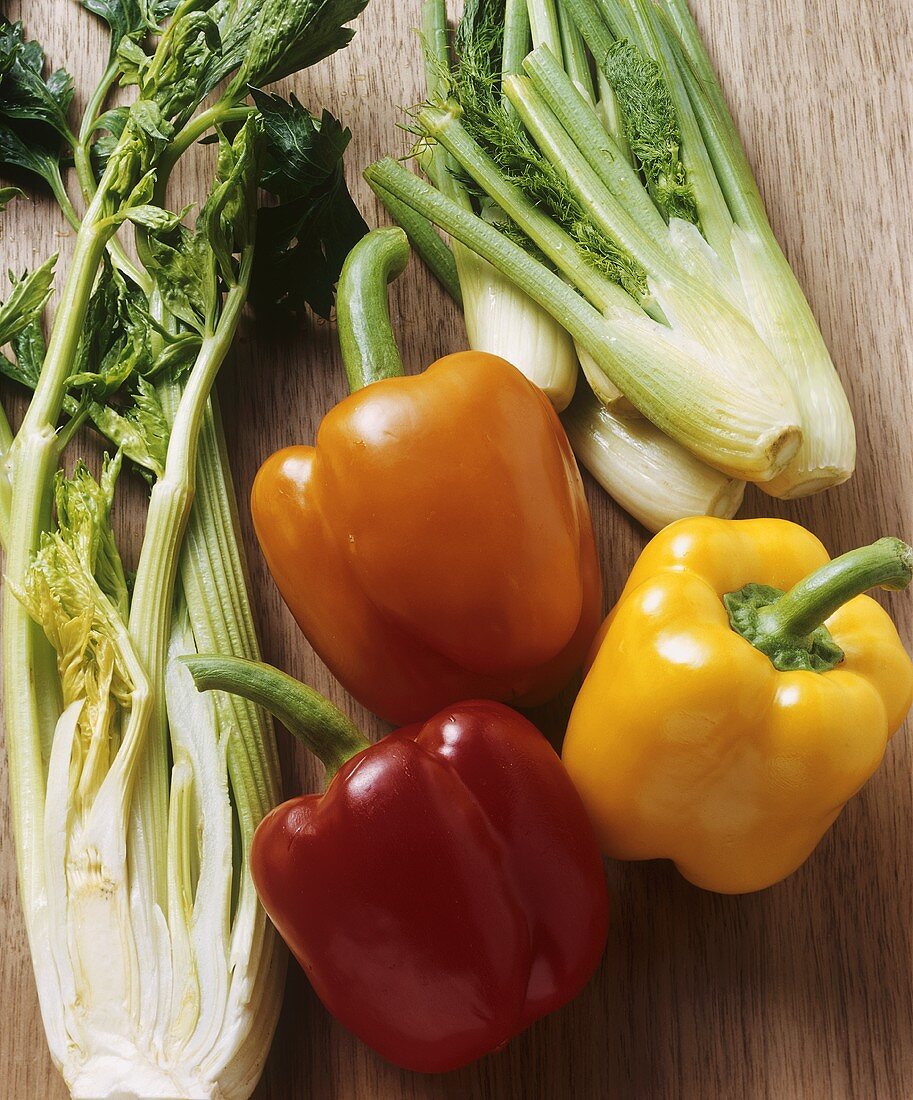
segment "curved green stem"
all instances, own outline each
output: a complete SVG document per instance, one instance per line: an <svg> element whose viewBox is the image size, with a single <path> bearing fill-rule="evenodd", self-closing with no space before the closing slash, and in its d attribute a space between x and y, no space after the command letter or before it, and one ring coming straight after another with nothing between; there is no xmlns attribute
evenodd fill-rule
<svg viewBox="0 0 913 1100"><path fill-rule="evenodd" d="M164 187L178 161L191 145L200 139L214 126L234 122L243 122L256 111L253 107L235 104L230 98L223 98L194 117L181 128L162 155L159 161L157 171L156 201L161 201L164 196Z"/></svg>
<svg viewBox="0 0 913 1100"><path fill-rule="evenodd" d="M346 259L340 276L337 298L337 320L340 346L350 389L354 392L373 382L386 378L403 376L404 369L391 324L387 291L388 284L403 272L408 262L410 251L407 236L401 228L394 227L373 230L354 247Z"/></svg>
<svg viewBox="0 0 913 1100"><path fill-rule="evenodd" d="M86 106L78 134L72 143L75 170L85 202L90 205L97 188L91 160L91 139L95 125L107 97L119 73L117 63L113 60L105 70ZM128 277L148 295L151 291L151 279L131 260L118 237L114 235L109 239L107 247L115 266ZM55 195L65 215L73 227L79 229L79 219L61 184L61 194L55 189Z"/></svg>
<svg viewBox="0 0 913 1100"><path fill-rule="evenodd" d="M9 457L14 438L5 410L0 405L0 549L5 550L9 537L10 510L12 489L10 476Z"/></svg>
<svg viewBox="0 0 913 1100"><path fill-rule="evenodd" d="M435 278L458 306L462 307L462 295L457 266L452 250L440 236L430 221L388 192L379 187L375 193L393 219L406 233L411 243Z"/></svg>
<svg viewBox="0 0 913 1100"><path fill-rule="evenodd" d="M896 538L883 538L870 545L855 549L831 561L794 586L773 605L765 608L761 618L766 632L793 636L810 634L840 607L851 599L874 587L904 589L913 577L913 548Z"/></svg>
<svg viewBox="0 0 913 1100"><path fill-rule="evenodd" d="M189 655L181 659L192 675L197 689L201 691L217 690L233 693L264 707L324 763L327 784L345 762L371 745L354 724L331 703L312 689L270 665L240 658L215 655Z"/></svg>
<svg viewBox="0 0 913 1100"><path fill-rule="evenodd" d="M90 202L95 191L96 187L90 156L91 138L105 101L110 90L117 77L119 70L116 61L111 61L101 77L86 106L82 119L78 136L73 147L75 168L86 203Z"/></svg>
<svg viewBox="0 0 913 1100"><path fill-rule="evenodd" d="M81 220L74 207L67 193L59 168L55 166L54 174L48 180L53 194L70 227L78 231L81 224Z"/></svg>
<svg viewBox="0 0 913 1100"><path fill-rule="evenodd" d="M904 589L913 577L913 548L899 539L887 537L838 557L816 570L785 593L768 586L752 584L723 597L733 629L770 658L775 667L783 671L799 669L828 672L843 660L843 652L831 637L823 623L848 601L874 587Z"/></svg>

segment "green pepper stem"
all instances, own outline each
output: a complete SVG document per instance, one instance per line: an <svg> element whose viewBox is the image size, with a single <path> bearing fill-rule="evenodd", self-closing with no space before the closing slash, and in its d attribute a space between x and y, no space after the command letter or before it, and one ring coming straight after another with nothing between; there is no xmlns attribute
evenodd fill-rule
<svg viewBox="0 0 913 1100"><path fill-rule="evenodd" d="M326 783L330 782L344 762L371 746L369 742L343 713L318 693L290 676L267 664L241 658L215 655L188 655L180 659L190 672L199 691L220 690L235 694L265 708L322 761L326 769Z"/></svg>
<svg viewBox="0 0 913 1100"><path fill-rule="evenodd" d="M869 545L851 551L825 564L796 585L771 604L758 611L758 628L763 635L785 639L807 637L825 622L834 612L851 599L876 586L895 589L905 589L913 575L913 548L897 538L884 537Z"/></svg>
<svg viewBox="0 0 913 1100"><path fill-rule="evenodd" d="M353 393L373 382L386 378L403 376L404 369L391 324L387 291L388 284L403 272L409 260L410 251L407 236L401 228L393 227L373 230L358 242L347 257L340 276L337 298L337 324L342 355L350 389Z"/></svg>

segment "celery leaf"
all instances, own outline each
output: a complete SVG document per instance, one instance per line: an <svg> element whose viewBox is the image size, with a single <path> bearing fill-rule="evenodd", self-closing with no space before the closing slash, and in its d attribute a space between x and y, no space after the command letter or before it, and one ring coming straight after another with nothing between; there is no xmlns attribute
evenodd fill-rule
<svg viewBox="0 0 913 1100"><path fill-rule="evenodd" d="M43 48L34 40L26 41L21 22L13 24L0 16L0 71L3 75L0 85L0 113L5 119L40 123L50 126L65 138L69 135L67 112L74 93L73 81L65 70L59 69L44 78L45 58Z"/></svg>
<svg viewBox="0 0 913 1100"><path fill-rule="evenodd" d="M205 237L188 229L181 224L168 231L149 235L149 259L146 266L154 277L168 311L199 333L204 332L208 294L208 275L211 257Z"/></svg>
<svg viewBox="0 0 913 1100"><path fill-rule="evenodd" d="M22 196L24 193L19 187L9 186L7 187L0 187L0 212L3 212L12 200L17 197Z"/></svg>
<svg viewBox="0 0 913 1100"><path fill-rule="evenodd" d="M244 14L224 36L223 60L219 70L224 77L236 66L240 66L236 82L240 88L246 85L262 87L311 66L348 45L355 32L344 24L354 19L367 6L367 0L262 0L255 3L248 0L241 5Z"/></svg>
<svg viewBox="0 0 913 1100"><path fill-rule="evenodd" d="M152 28L141 0L80 0L83 7L106 22L110 30L110 57L115 58L122 40L141 35Z"/></svg>
<svg viewBox="0 0 913 1100"><path fill-rule="evenodd" d="M11 23L0 15L0 165L29 172L38 176L53 186L58 179L63 139L70 137L67 119L67 113L73 94L72 80L64 70L58 70L44 78L45 56L42 47L35 41L25 39L21 23Z"/></svg>
<svg viewBox="0 0 913 1100"><path fill-rule="evenodd" d="M95 404L90 406L89 413L97 430L112 443L146 475L156 478L161 477L164 471L169 435L169 427L155 388L141 376L136 379L136 390L131 404L121 409L109 404L105 405Z"/></svg>
<svg viewBox="0 0 913 1100"><path fill-rule="evenodd" d="M329 316L333 302L333 290L346 255L368 229L350 195L343 171L343 156L352 134L325 110L319 121L293 96L287 101L276 95L253 92L262 122L265 146L260 184L279 201L278 205L260 207L250 301L259 315L290 318L299 316L305 304L321 316Z"/></svg>
<svg viewBox="0 0 913 1100"><path fill-rule="evenodd" d="M115 148L121 136L129 118L129 108L123 106L113 108L100 116L94 124L93 130L99 134L91 147L91 156L96 180L100 179L108 160Z"/></svg>
<svg viewBox="0 0 913 1100"><path fill-rule="evenodd" d="M120 389L132 376L149 374L153 365L151 338L153 327L146 298L116 270L106 258L89 304L83 336L79 344L73 372L68 380L68 389L83 389L92 400L102 401Z"/></svg>
<svg viewBox="0 0 913 1100"><path fill-rule="evenodd" d="M10 273L9 277L13 288L11 294L0 306L0 347L13 340L27 327L31 321L40 316L51 295L54 271L57 258L56 253L38 268L18 279Z"/></svg>
<svg viewBox="0 0 913 1100"><path fill-rule="evenodd" d="M69 479L59 470L55 484L55 497L58 525L62 538L70 545L92 573L102 591L126 620L128 610L128 592L124 569L110 521L115 485L121 466L121 456L119 452L112 458L105 454L100 481L96 481L82 461L78 461Z"/></svg>

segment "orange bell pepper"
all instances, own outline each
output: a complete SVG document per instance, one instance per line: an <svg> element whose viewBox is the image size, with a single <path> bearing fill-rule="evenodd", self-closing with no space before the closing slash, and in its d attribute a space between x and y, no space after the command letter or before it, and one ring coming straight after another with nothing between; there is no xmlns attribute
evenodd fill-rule
<svg viewBox="0 0 913 1100"><path fill-rule="evenodd" d="M465 352L445 357L416 377L404 378L389 319L385 284L402 271L409 257L406 237L398 228L374 231L353 250L340 281L338 311L341 344L352 393L322 420L315 447L294 446L274 454L259 471L251 498L256 531L275 581L302 630L341 683L363 704L389 721L404 723L422 719L459 699L481 697L532 706L560 690L581 663L600 619L601 583L590 518L577 467L560 422L544 395L505 360L484 353Z"/></svg>

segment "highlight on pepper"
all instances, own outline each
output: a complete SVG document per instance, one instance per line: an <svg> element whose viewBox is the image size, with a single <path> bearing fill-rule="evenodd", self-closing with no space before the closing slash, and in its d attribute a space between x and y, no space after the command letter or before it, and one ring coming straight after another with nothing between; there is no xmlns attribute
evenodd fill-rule
<svg viewBox="0 0 913 1100"><path fill-rule="evenodd" d="M252 512L260 544L279 589L305 635L342 684L360 702L390 722L415 722L460 699L482 697L531 706L555 696L580 666L600 620L602 588L590 516L576 464L559 419L543 393L505 360L477 351L446 356L416 377L405 377L388 315L387 283L404 269L410 253L402 229L374 230L351 251L342 272L337 295L340 342L352 394L325 415L314 447L294 446L274 454L261 468L252 491Z"/></svg>
<svg viewBox="0 0 913 1100"><path fill-rule="evenodd" d="M889 739L901 725L913 700L913 666L885 609L863 593L872 587L905 588L912 577L913 549L898 539L886 538L831 560L817 538L796 524L777 519L729 520L699 517L669 525L647 545L594 645L590 667L572 712L562 757L588 808L606 854L622 860L671 858L685 877L700 887L725 893L753 892L777 882L802 865L844 806L879 766Z"/></svg>
<svg viewBox="0 0 913 1100"><path fill-rule="evenodd" d="M370 745L347 718L317 693L268 665L232 658L193 656L184 659L199 689L230 691L267 708L327 765L326 792L294 798L275 808L258 826L251 852L251 870L261 901L329 1011L373 1049L397 1065L427 1073L460 1067L498 1048L537 1019L571 1000L589 979L601 958L607 934L608 904L600 851L583 805L554 750L530 722L499 702L465 701Z"/></svg>

